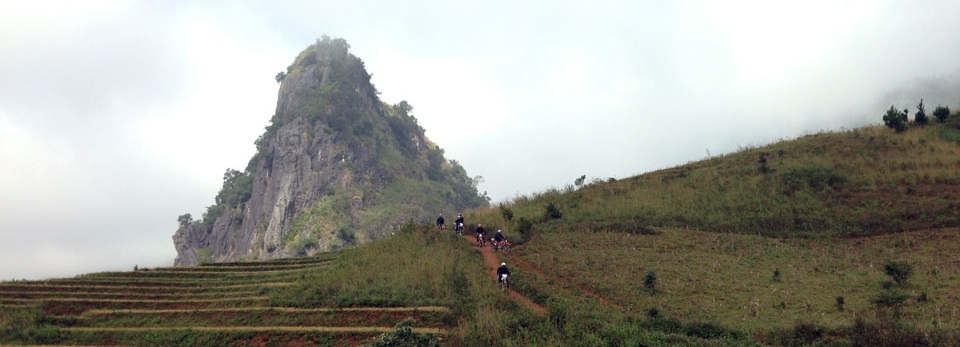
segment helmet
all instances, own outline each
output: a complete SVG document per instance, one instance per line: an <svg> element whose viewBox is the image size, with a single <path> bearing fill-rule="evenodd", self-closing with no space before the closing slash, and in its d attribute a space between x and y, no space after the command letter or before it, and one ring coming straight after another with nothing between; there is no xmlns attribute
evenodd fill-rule
<svg viewBox="0 0 960 347"><path fill-rule="evenodd" d="M506 264L507 263L503 262L502 261L501 266L506 266Z"/></svg>
<svg viewBox="0 0 960 347"><path fill-rule="evenodd" d="M497 233L501 233L501 229L500 231L498 228Z"/></svg>

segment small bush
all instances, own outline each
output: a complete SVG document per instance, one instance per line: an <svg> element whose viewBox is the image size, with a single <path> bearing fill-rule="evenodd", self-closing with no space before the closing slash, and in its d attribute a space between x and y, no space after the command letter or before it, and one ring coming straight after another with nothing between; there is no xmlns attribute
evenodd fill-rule
<svg viewBox="0 0 960 347"><path fill-rule="evenodd" d="M555 203L551 202L545 206L546 214L546 216L550 219L558 219L562 217L562 213Z"/></svg>
<svg viewBox="0 0 960 347"><path fill-rule="evenodd" d="M946 121L950 114L950 110L948 107L944 106L938 105L934 111L933 113L934 117L938 120L939 123L942 123Z"/></svg>
<svg viewBox="0 0 960 347"><path fill-rule="evenodd" d="M901 111L892 105L888 111L884 114L883 119L885 125L893 129L898 133L904 132L908 128L907 121L907 110Z"/></svg>
<svg viewBox="0 0 960 347"><path fill-rule="evenodd" d="M909 279L912 274L913 270L912 266L908 263L904 261L887 261L884 267L884 273L891 277L897 284L899 286L903 286Z"/></svg>
<svg viewBox="0 0 960 347"><path fill-rule="evenodd" d="M843 296L837 296L835 300L835 305L838 311L843 312L845 309L844 304L845 306L845 300Z"/></svg>
<svg viewBox="0 0 960 347"><path fill-rule="evenodd" d="M656 276L655 271L652 270L648 271L644 278L644 282L643 283L645 288L649 290L651 294L654 294L656 290L655 285L656 287Z"/></svg>
<svg viewBox="0 0 960 347"><path fill-rule="evenodd" d="M775 282L781 282L781 272L779 269L775 269L772 276L772 281Z"/></svg>
<svg viewBox="0 0 960 347"><path fill-rule="evenodd" d="M392 333L385 333L375 338L373 342L364 346L376 347L399 346L421 346L425 347L440 346L439 340L434 334L418 334L413 332L412 327L416 320L409 318L396 325L396 330Z"/></svg>
<svg viewBox="0 0 960 347"><path fill-rule="evenodd" d="M914 122L918 125L922 126L927 124L928 120L927 116L925 112L925 107L923 103L923 102L922 98L917 106L918 110L916 114L915 113L915 118Z"/></svg>
<svg viewBox="0 0 960 347"><path fill-rule="evenodd" d="M658 309L655 307L650 307L646 312L647 317L654 318L656 318L660 316L660 314L659 309Z"/></svg>
<svg viewBox="0 0 960 347"><path fill-rule="evenodd" d="M765 153L760 153L759 156L758 161L759 167L758 169L760 173L765 174L769 173L772 171L767 164L768 162L766 158L768 154L764 152Z"/></svg>

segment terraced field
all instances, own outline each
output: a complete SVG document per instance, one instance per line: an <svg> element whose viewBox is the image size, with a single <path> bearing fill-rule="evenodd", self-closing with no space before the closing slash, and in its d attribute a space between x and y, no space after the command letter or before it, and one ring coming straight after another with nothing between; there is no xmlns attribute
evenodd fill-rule
<svg viewBox="0 0 960 347"><path fill-rule="evenodd" d="M396 331L399 323L414 319L417 327L410 328L413 333L444 335L449 330L451 310L446 307L301 307L283 306L272 303L270 292L278 288L294 286L306 276L330 266L332 260L320 258L294 258L275 261L224 263L192 267L149 269L131 272L109 272L84 275L73 278L36 281L0 282L0 322L7 330L0 340L41 345L131 346L354 346L369 342L378 335Z"/></svg>

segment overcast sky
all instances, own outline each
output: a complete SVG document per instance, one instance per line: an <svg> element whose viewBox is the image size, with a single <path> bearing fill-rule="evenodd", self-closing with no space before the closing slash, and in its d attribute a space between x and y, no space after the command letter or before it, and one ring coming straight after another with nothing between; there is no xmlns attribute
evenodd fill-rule
<svg viewBox="0 0 960 347"><path fill-rule="evenodd" d="M273 77L322 34L346 39L365 64L385 102L408 101L428 135L473 176L485 178L481 186L496 202L571 183L582 174L593 178L624 177L810 133L879 123L890 91L918 80L943 80L960 70L960 31L954 27L960 11L959 1L478 1L469 3L450 1L16 1L0 0L0 280L62 277L91 272L171 265L176 253L171 238L181 213L200 216L216 195L226 168L243 169L275 108L278 86ZM928 105L960 105L960 93L950 100L927 100Z"/></svg>

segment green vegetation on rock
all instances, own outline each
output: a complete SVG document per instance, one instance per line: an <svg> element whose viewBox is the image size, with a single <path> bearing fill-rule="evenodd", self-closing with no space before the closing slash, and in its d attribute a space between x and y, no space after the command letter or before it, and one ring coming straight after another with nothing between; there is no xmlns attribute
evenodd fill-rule
<svg viewBox="0 0 960 347"><path fill-rule="evenodd" d="M471 177L457 161L445 159L443 150L429 140L413 114L413 108L406 100L391 105L380 100L362 61L351 53L345 40L323 37L302 52L287 69L275 77L280 86L277 110L262 134L255 142L257 150L244 170L227 169L220 192L200 219L178 218L180 227L174 237L178 250L177 264L196 264L199 259L189 250L212 247L211 261L303 256L370 241L396 230L403 223L425 221L433 215L488 205L489 197L476 189L481 177Z"/></svg>

